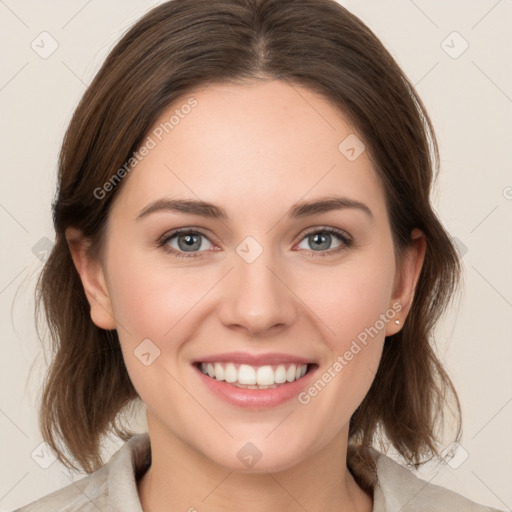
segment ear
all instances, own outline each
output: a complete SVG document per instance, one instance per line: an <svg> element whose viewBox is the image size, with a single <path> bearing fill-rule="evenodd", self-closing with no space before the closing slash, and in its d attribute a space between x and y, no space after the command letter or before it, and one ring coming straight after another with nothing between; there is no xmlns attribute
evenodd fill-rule
<svg viewBox="0 0 512 512"><path fill-rule="evenodd" d="M397 312L393 320L387 323L386 332L386 336L391 336L400 330L410 310L413 301L416 285L422 268L426 250L426 238L423 232L418 229L414 229L411 233L411 239L410 244L405 250L401 267L396 274L393 295L389 306ZM400 324L395 323L396 319L400 320Z"/></svg>
<svg viewBox="0 0 512 512"><path fill-rule="evenodd" d="M89 239L83 236L80 230L73 228L67 228L65 234L74 264L80 276L86 296L90 305L91 318L95 325L106 330L115 329L116 325L111 302L101 262L88 256L87 251L91 243Z"/></svg>

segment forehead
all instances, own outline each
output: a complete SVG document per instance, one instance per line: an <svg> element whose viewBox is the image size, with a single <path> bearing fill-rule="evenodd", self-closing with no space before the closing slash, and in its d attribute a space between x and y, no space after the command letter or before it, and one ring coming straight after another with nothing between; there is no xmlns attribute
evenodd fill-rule
<svg viewBox="0 0 512 512"><path fill-rule="evenodd" d="M336 106L310 89L280 81L247 82L242 85L212 84L180 97L162 113L146 136L145 143L150 148L129 175L117 201L117 207L132 211L159 197L190 197L221 204L228 212L243 209L247 214L261 211L261 205L278 213L279 207L318 196L335 193L372 203L377 212L384 207L383 189L361 138Z"/></svg>

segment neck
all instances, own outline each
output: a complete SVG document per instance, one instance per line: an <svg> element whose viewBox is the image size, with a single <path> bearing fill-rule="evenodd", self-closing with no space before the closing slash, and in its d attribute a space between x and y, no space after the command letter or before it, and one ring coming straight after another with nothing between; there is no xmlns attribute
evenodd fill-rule
<svg viewBox="0 0 512 512"><path fill-rule="evenodd" d="M143 512L161 512L169 510L197 511L206 510L216 512L240 508L243 503L243 510L249 512L305 512L372 512L373 499L357 485L346 465L348 431L344 431L330 443L310 457L283 471L250 473L231 470L217 464L157 425L148 424L152 451L152 464L137 484Z"/></svg>

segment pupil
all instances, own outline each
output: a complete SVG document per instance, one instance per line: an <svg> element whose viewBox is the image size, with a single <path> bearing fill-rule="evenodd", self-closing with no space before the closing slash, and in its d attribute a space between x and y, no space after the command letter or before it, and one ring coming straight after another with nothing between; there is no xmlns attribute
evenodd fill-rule
<svg viewBox="0 0 512 512"><path fill-rule="evenodd" d="M183 235L179 238L179 242L184 241L186 245L184 246L188 249L192 248L199 249L200 245L201 245L200 240L198 244L197 240L199 239L198 235L194 235L186 234L188 235ZM181 246L181 242L179 245ZM196 247L193 246L196 245Z"/></svg>
<svg viewBox="0 0 512 512"><path fill-rule="evenodd" d="M319 243L321 247L320 248L327 249L329 245L330 235L328 234L318 234L318 233L312 236L315 245L316 244ZM317 250L319 247L318 246L314 249Z"/></svg>

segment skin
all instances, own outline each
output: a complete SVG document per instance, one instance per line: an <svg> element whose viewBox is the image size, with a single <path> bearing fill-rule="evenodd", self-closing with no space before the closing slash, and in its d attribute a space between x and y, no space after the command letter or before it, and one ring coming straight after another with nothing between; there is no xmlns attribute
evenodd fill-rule
<svg viewBox="0 0 512 512"><path fill-rule="evenodd" d="M415 229L402 266L397 269L384 191L366 150L353 162L338 150L339 143L355 131L331 102L307 89L279 81L264 81L236 85L211 85L192 94L199 104L135 167L123 184L110 213L105 249L101 260L89 260L85 252L88 242L72 227L66 232L70 248L91 306L91 318L100 328L117 329L128 373L146 407L153 462L137 486L144 511L187 510L229 511L243 502L245 511L372 511L372 498L357 485L346 465L349 419L368 391L377 370L385 338L399 331L409 310L425 253L425 236ZM244 409L223 401L204 386L190 362L207 355L235 351L262 354L280 352L305 357L319 365L318 376L349 348L352 341L394 305L400 304L399 326L392 319L306 406L293 399L277 407L260 410ZM170 211L158 211L136 221L137 214L152 201L165 197L208 201L224 208L230 218L223 220ZM292 220L285 215L294 203L335 194L362 202L370 208L373 218L356 208L334 210ZM168 231L178 228L193 228L205 234L199 257L179 258L155 243ZM349 235L354 243L335 254L342 241L333 235L330 246L319 251L307 235L326 227L336 228ZM252 236L264 250L254 262L248 264L235 250L247 236ZM147 367L133 354L138 345L148 337L160 350L160 356ZM263 456L251 469L244 466L236 454L247 442L253 443ZM188 94L167 109L155 125L165 121L189 98ZM185 251L176 238L166 244Z"/></svg>

